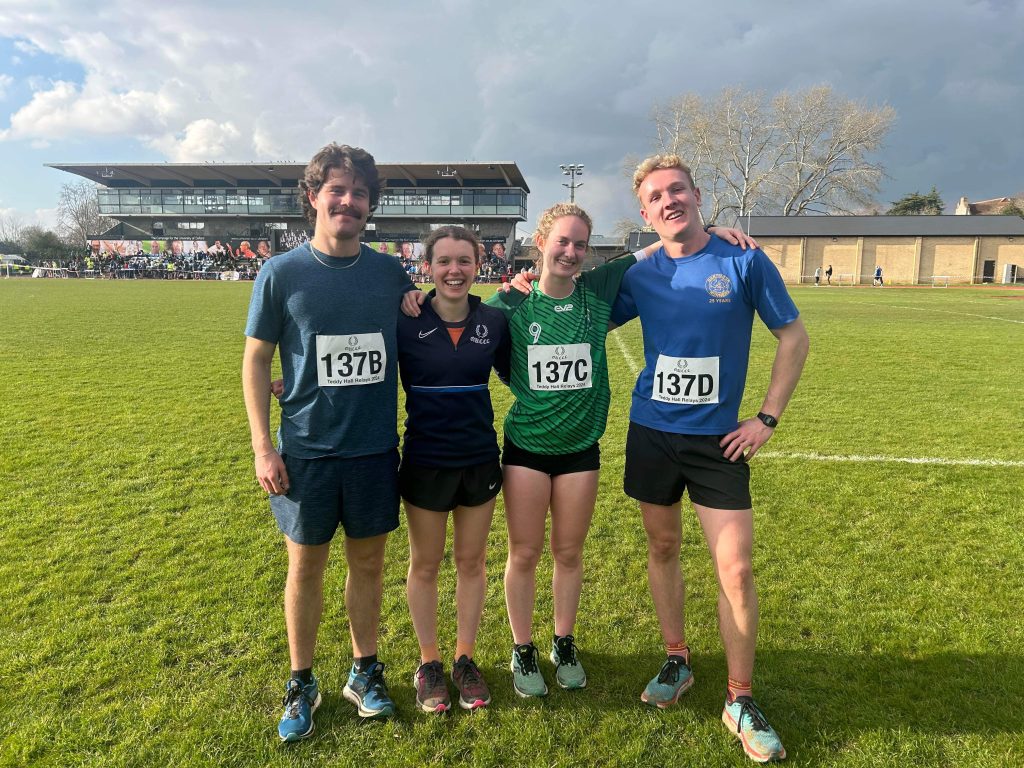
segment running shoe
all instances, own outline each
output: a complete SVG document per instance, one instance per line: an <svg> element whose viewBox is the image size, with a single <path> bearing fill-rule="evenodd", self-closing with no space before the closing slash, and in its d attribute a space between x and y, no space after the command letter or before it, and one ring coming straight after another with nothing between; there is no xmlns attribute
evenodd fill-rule
<svg viewBox="0 0 1024 768"><path fill-rule="evenodd" d="M314 730L313 713L321 703L321 696L318 689L318 683L315 676L310 683L305 685L298 679L290 679L286 686L286 693L283 700L284 711L278 727L279 736L283 742L294 742L310 736Z"/></svg>
<svg viewBox="0 0 1024 768"><path fill-rule="evenodd" d="M722 721L742 744L745 752L751 760L761 763L785 759L786 752L776 731L769 725L763 712L750 696L738 696L730 703L727 699L722 714Z"/></svg>
<svg viewBox="0 0 1024 768"><path fill-rule="evenodd" d="M556 680L562 689L581 689L586 687L587 681L586 675L580 660L577 647L575 643L573 634L557 638L553 642L550 659L556 668Z"/></svg>
<svg viewBox="0 0 1024 768"><path fill-rule="evenodd" d="M480 671L474 661L463 654L455 663L452 674L452 680L459 692L459 704L462 709L470 710L487 706L491 701L489 689Z"/></svg>
<svg viewBox="0 0 1024 768"><path fill-rule="evenodd" d="M451 704L441 661L433 661L422 664L417 670L412 681L416 691L416 706L424 712L433 713L445 713L451 708Z"/></svg>
<svg viewBox="0 0 1024 768"><path fill-rule="evenodd" d="M659 708L665 708L673 704L678 700L679 696L691 687L694 681L691 669L684 659L680 656L670 656L662 666L657 676L649 682L641 696L643 702Z"/></svg>
<svg viewBox="0 0 1024 768"><path fill-rule="evenodd" d="M395 705L389 696L383 673L385 666L380 662L375 662L366 672L358 672L353 665L346 685L343 690L344 698L357 705L359 716L366 718L385 718L395 714Z"/></svg>
<svg viewBox="0 0 1024 768"><path fill-rule="evenodd" d="M537 663L537 649L532 642L527 644L515 646L512 657L511 667L515 692L522 698L547 696L548 690Z"/></svg>

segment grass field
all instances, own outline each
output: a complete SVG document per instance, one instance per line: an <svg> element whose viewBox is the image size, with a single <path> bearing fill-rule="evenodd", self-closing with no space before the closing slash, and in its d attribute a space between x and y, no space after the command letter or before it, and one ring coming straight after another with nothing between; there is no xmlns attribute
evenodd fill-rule
<svg viewBox="0 0 1024 768"><path fill-rule="evenodd" d="M344 562L338 557L330 567L317 667L325 694L314 739L284 748L275 736L288 660L281 605L286 553L254 478L239 381L243 321L252 284L9 280L0 281L1 359L5 390L0 412L0 549L0 766L363 766L415 764L720 766L749 764L719 720L726 671L715 620L716 585L692 512L684 516L684 570L688 579L688 637L694 653L696 685L673 709L658 712L641 705L638 694L664 657L645 579L645 543L636 508L620 491L624 437L635 362L643 361L638 324L630 324L608 338L613 398L599 505L586 552L588 568L577 635L591 683L584 692L553 691L545 701L521 701L511 690L501 577L506 547L500 499L488 559L488 599L477 657L495 698L488 711L432 719L414 710L411 680L418 654L402 589L407 558L404 526L389 541L381 651L400 716L388 723L362 723L340 693L350 661L342 596ZM756 567L762 608L756 694L784 739L793 766L999 766L1024 764L1023 453L1024 292L999 289L793 289L813 342L803 380L777 434L755 461ZM774 339L757 327L744 412L755 412L767 382ZM542 587L534 628L539 647L551 641L551 600ZM454 650L454 610L441 609L442 648ZM441 605L453 605L451 561L442 568ZM509 394L495 384L495 409L503 415ZM544 560L539 580L550 580L550 559Z"/></svg>

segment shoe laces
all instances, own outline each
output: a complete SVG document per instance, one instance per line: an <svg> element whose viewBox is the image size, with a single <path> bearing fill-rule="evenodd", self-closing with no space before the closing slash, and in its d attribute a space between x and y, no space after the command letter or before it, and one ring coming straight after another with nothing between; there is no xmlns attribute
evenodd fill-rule
<svg viewBox="0 0 1024 768"><path fill-rule="evenodd" d="M662 684L674 684L679 680L680 674L680 667L686 666L685 662L680 659L670 658L663 664L658 676L658 682Z"/></svg>
<svg viewBox="0 0 1024 768"><path fill-rule="evenodd" d="M751 697L747 696L738 696L733 703L740 703L740 713L737 719L737 732L740 732L744 716L749 717L751 730L760 731L769 731L770 727L763 713Z"/></svg>
<svg viewBox="0 0 1024 768"><path fill-rule="evenodd" d="M477 685L482 681L482 676L478 668L472 659L467 658L466 661L457 661L456 666L464 686Z"/></svg>
<svg viewBox="0 0 1024 768"><path fill-rule="evenodd" d="M444 675L442 665L436 662L431 662L421 666L422 675L428 690L432 690L438 687L444 685Z"/></svg>
<svg viewBox="0 0 1024 768"><path fill-rule="evenodd" d="M384 665L382 662L376 662L367 672L367 676L366 691L375 690L387 696L387 687L383 677Z"/></svg>
<svg viewBox="0 0 1024 768"><path fill-rule="evenodd" d="M304 687L301 683L293 686L289 686L284 697L282 702L285 707L287 718L293 719L298 717L301 704L307 698Z"/></svg>
<svg viewBox="0 0 1024 768"><path fill-rule="evenodd" d="M517 656L520 668L523 674L530 674L539 672L536 656L536 648L531 644L525 644L527 645L517 646L515 651Z"/></svg>
<svg viewBox="0 0 1024 768"><path fill-rule="evenodd" d="M558 657L561 665L576 666L576 648L573 635L567 635L558 639L555 644Z"/></svg>

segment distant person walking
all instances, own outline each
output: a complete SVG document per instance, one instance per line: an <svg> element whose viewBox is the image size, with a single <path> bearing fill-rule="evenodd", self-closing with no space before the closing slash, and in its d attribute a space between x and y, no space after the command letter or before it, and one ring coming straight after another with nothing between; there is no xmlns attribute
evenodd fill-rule
<svg viewBox="0 0 1024 768"><path fill-rule="evenodd" d="M873 281L873 285L876 285L880 287L884 286L882 266L876 265L874 273Z"/></svg>
<svg viewBox="0 0 1024 768"><path fill-rule="evenodd" d="M815 287L818 287L820 283L821 271L820 266L815 269L814 276L814 283Z"/></svg>
<svg viewBox="0 0 1024 768"><path fill-rule="evenodd" d="M833 268L831 264L829 264L825 272L826 280L828 285L832 284L831 283L831 277L833 273Z"/></svg>

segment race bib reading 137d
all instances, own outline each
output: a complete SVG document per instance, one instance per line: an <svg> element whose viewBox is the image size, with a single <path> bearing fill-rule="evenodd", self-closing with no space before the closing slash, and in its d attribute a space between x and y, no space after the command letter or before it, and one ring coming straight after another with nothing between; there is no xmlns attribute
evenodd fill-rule
<svg viewBox="0 0 1024 768"><path fill-rule="evenodd" d="M695 358L681 358L659 355L655 371L651 396L653 400L676 404L713 404L719 402L719 357Z"/></svg>
<svg viewBox="0 0 1024 768"><path fill-rule="evenodd" d="M355 386L383 382L385 378L386 352L382 332L345 335L316 335L317 370L319 386Z"/></svg>

